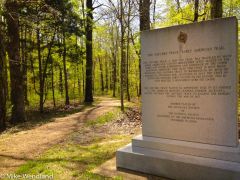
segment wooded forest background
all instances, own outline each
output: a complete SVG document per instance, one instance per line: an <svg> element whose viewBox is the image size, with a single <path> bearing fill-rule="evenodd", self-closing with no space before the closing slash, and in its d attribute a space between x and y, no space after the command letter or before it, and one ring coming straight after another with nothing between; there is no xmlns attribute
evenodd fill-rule
<svg viewBox="0 0 240 180"><path fill-rule="evenodd" d="M26 112L37 108L43 114L46 106L56 108L64 104L66 108L71 104L84 102L89 103L93 102L93 96L100 95L108 95L121 98L121 109L124 110L124 99L129 101L133 98L141 96L140 65L141 60L140 53L140 31L174 25L189 23L223 17L236 16L240 19L240 0L234 0L153 0L98 0L94 1L88 0L0 0L0 7L0 121L0 130L6 129L6 124L14 124L27 121Z"/></svg>

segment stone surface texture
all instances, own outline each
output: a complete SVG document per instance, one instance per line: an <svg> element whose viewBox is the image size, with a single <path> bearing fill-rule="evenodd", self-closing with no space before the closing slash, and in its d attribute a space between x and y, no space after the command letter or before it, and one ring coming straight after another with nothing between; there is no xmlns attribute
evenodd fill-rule
<svg viewBox="0 0 240 180"><path fill-rule="evenodd" d="M157 137L220 145L233 146L238 146L237 121L237 24L236 17L216 20L177 26L149 31L145 31L141 34L142 52L142 91L143 135ZM185 34L187 39L185 43L177 41L181 33Z"/></svg>
<svg viewBox="0 0 240 180"><path fill-rule="evenodd" d="M238 81L237 68L237 19L234 17L196 23L142 32L141 36L142 50L142 97L143 129L142 135L136 137L132 139L132 143L118 150L116 156L116 166L118 167L174 179L193 180L236 180L240 179L240 149L238 136L237 115L237 85Z"/></svg>

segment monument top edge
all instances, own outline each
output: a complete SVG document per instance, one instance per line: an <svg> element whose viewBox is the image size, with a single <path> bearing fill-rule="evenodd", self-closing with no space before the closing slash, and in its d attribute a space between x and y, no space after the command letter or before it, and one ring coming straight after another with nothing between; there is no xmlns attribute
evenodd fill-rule
<svg viewBox="0 0 240 180"><path fill-rule="evenodd" d="M218 18L214 19L206 20L198 22L194 22L186 24L182 24L170 26L159 28L154 29L146 30L140 32L141 34L141 35L146 33L160 31L168 30L170 28L178 28L185 27L193 25L198 25L211 23L216 22L223 21L221 22L226 21L224 22L229 21L234 21L236 24L237 26L238 20L236 16L232 16L230 17Z"/></svg>

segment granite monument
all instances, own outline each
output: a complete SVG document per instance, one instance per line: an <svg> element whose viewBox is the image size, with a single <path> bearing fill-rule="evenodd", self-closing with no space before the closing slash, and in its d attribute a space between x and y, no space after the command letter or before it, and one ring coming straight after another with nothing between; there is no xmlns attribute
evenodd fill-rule
<svg viewBox="0 0 240 180"><path fill-rule="evenodd" d="M174 179L218 179L240 179L240 149L237 123L238 119L237 106L238 102L237 47L238 42L237 29L237 19L234 17L219 19L146 31L141 33L142 83L142 118L143 122L142 135L138 136L132 140L132 143L117 151L117 167L124 168L166 177Z"/></svg>

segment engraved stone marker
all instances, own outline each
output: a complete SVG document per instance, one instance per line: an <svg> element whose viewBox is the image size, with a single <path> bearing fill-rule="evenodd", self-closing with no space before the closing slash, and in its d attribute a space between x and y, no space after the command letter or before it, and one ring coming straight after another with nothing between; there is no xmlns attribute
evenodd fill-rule
<svg viewBox="0 0 240 180"><path fill-rule="evenodd" d="M117 163L117 167L129 169L176 179L225 179L240 179L240 149L238 136L237 115L237 85L238 81L237 77L237 19L234 17L220 19L147 31L142 32L141 36L142 76L142 117L143 123L142 136L135 137L130 144L123 148L118 150L116 155Z"/></svg>
<svg viewBox="0 0 240 180"><path fill-rule="evenodd" d="M210 21L206 22L160 29L156 30L143 32L141 36L142 48L142 87L143 93L142 97L143 107L143 135L196 142L230 146L238 146L237 123L237 45L237 24L235 19L226 19L224 20Z"/></svg>

